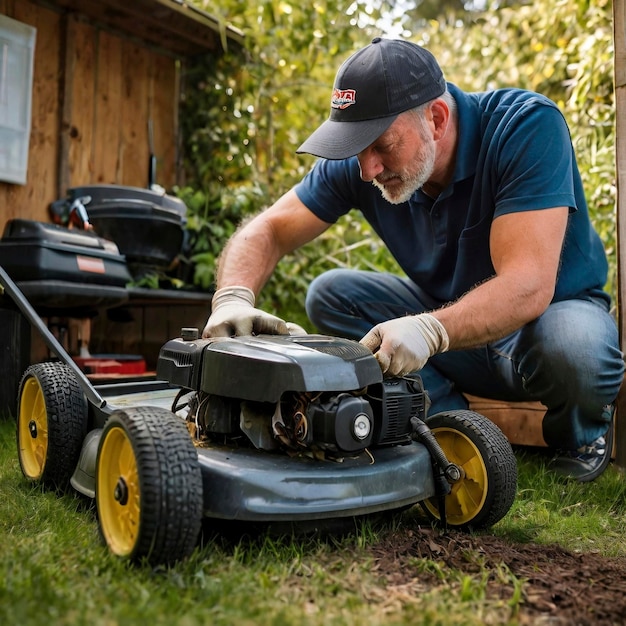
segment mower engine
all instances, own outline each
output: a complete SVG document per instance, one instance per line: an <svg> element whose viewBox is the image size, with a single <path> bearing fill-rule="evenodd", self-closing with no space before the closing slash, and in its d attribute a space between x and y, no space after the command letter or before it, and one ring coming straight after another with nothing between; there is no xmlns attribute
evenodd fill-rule
<svg viewBox="0 0 626 626"><path fill-rule="evenodd" d="M157 366L157 377L182 388L173 410L177 414L184 410L188 424L198 444L224 443L266 450L284 450L290 453L307 451L319 456L334 458L359 454L367 449L409 443L411 439L411 417L425 418L428 400L418 375L383 380L379 365L370 351L357 342L320 335L280 336L273 335L207 339L196 339L198 332L194 329L162 346Z"/></svg>

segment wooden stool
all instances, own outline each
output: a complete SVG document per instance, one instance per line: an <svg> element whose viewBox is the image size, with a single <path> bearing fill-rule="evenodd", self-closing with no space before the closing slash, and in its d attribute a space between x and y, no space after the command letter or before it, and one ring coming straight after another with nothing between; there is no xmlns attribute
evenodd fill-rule
<svg viewBox="0 0 626 626"><path fill-rule="evenodd" d="M542 432L542 420L546 410L546 406L539 402L509 402L484 398L465 394L470 409L485 416L497 425L503 432L511 444L518 445L546 447Z"/></svg>
<svg viewBox="0 0 626 626"><path fill-rule="evenodd" d="M546 406L538 402L510 402L495 400L464 394L469 403L469 408L483 415L495 423L503 432L511 444L529 446L546 447L542 432L542 420L546 410ZM626 425L622 425L618 418L619 410L626 406L626 385L623 384L618 395L614 420L615 435L612 456L620 467L626 466Z"/></svg>

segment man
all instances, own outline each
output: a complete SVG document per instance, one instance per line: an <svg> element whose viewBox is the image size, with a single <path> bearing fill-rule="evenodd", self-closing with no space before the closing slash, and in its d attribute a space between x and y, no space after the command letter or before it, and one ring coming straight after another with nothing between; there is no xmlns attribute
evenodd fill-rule
<svg viewBox="0 0 626 626"><path fill-rule="evenodd" d="M354 270L333 270L316 278L308 291L305 309L320 332L355 338L374 352L385 375L402 375L419 369L432 402L431 412L468 407L462 392L503 400L541 400L548 408L542 425L546 443L557 451L551 464L556 471L584 482L595 479L611 460L613 404L623 377L624 363L605 291L607 263L602 243L591 225L567 125L557 107L543 96L514 88L469 94L446 82L433 55L409 41L377 39L343 63L335 79L330 116L298 149L321 158L301 183L240 229L230 240L221 256L212 311L203 336L289 332L285 322L254 308L255 299L282 256L319 235L353 207L361 211L406 273L406 277Z"/></svg>

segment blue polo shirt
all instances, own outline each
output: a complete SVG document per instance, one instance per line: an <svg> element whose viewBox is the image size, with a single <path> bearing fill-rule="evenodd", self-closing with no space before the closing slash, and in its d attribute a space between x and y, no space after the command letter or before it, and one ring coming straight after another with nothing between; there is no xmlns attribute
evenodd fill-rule
<svg viewBox="0 0 626 626"><path fill-rule="evenodd" d="M536 93L517 89L502 89L490 92L468 93L447 84L457 104L459 131L455 168L451 182L435 201L419 190L405 203L395 205L387 202L373 185L360 179L357 157L339 161L320 159L296 188L299 199L321 220L332 223L352 209L360 210L409 278L441 305L456 300L473 287L495 274L490 255L489 239L491 224L496 217L509 213L540 210L560 206L571 207L553 302L574 298L609 297L602 290L607 278L608 265L602 242L592 226L568 128L563 115L552 101Z"/></svg>

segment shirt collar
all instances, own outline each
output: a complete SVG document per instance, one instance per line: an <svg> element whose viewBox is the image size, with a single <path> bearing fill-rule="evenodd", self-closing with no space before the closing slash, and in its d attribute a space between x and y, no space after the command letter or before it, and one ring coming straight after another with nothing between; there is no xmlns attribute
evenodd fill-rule
<svg viewBox="0 0 626 626"><path fill-rule="evenodd" d="M465 92L451 83L447 83L449 91L456 101L458 122L457 143L455 159L455 166L451 184L468 178L476 174L477 158L480 147L480 121L481 113L474 95Z"/></svg>

